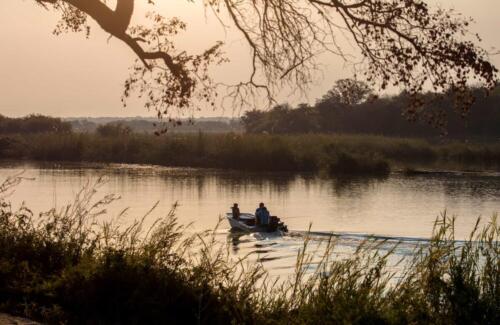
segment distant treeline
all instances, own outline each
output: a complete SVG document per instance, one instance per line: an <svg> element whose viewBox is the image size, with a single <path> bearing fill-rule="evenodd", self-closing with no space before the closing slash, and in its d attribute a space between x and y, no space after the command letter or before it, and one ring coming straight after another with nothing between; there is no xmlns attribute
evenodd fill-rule
<svg viewBox="0 0 500 325"><path fill-rule="evenodd" d="M207 119L202 118L190 120L180 120L173 123L159 121L155 119L137 118L80 118L68 120L71 125L74 132L88 132L86 133L98 132L100 127L104 125L116 126L118 124L134 133L152 133L166 131L175 133L204 132L218 133L233 132L239 132L243 130L240 119L219 118Z"/></svg>
<svg viewBox="0 0 500 325"><path fill-rule="evenodd" d="M46 116L34 114L19 118L11 118L0 115L0 134L10 134L23 133L27 134L34 133L64 133L71 132L72 128L71 123L62 121L60 118L54 118Z"/></svg>
<svg viewBox="0 0 500 325"><path fill-rule="evenodd" d="M331 133L340 134L365 134L398 137L432 138L447 133L448 138L476 139L500 139L500 85L486 97L484 91L479 89L473 90L475 102L467 114L456 112L453 96L443 96L438 100L433 100L437 95L430 93L423 96L422 100L426 103L416 121L410 123L403 113L411 102L406 93L387 97L377 98L364 83L347 79L338 81L332 89L313 105L301 104L294 108L284 103L266 111L260 110L247 111L241 119L219 118L205 118L174 121L174 123L162 122L152 118L74 118L66 120L39 115L31 115L20 118L9 118L0 115L0 134L68 132L85 133L98 133L104 135L119 135L123 133L161 133L166 130L170 133L224 133L237 132L279 134ZM429 114L441 115L445 124L440 127L430 126Z"/></svg>
<svg viewBox="0 0 500 325"><path fill-rule="evenodd" d="M115 129L121 129L116 135L123 131L135 133L151 133L160 132L166 130L173 133L206 132L220 133L233 132L239 132L243 130L240 119L218 118L204 118L189 120L180 120L173 123L165 123L159 122L155 119L139 118L81 118L67 119L55 118L47 116L33 114L24 117L16 118L7 117L0 115L0 134L20 134L43 133L66 133L70 132L83 133L103 133L109 135L109 131Z"/></svg>
<svg viewBox="0 0 500 325"><path fill-rule="evenodd" d="M288 134L311 133L368 134L376 135L406 137L433 137L438 136L444 132L450 137L463 138L500 138L500 86L487 98L482 90L473 90L476 100L468 114L464 116L460 113L455 111L452 96L445 96L438 101L431 100L432 94L424 95L423 101L432 103L425 106L420 120L409 122L406 117L402 114L409 104L409 97L404 93L389 97L377 98L366 88L354 95L348 95L337 89L338 85L314 105L301 104L294 108L286 104L279 105L268 111L253 110L246 113L242 119L246 132L253 133ZM437 113L441 112L447 114L443 121L447 122L442 128L430 126L425 114L430 112Z"/></svg>

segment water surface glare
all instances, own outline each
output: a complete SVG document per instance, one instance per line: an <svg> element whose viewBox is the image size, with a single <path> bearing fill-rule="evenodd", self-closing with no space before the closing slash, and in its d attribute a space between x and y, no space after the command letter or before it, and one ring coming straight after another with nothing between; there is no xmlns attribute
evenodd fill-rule
<svg viewBox="0 0 500 325"><path fill-rule="evenodd" d="M403 240L401 255L410 252L420 242L430 237L435 218L446 209L448 214L457 215L456 234L458 239L466 239L479 215L487 219L500 210L500 174L451 173L427 174L412 176L394 173L385 178L353 178L335 179L309 175L299 175L283 173L250 173L244 172L148 166L79 164L75 165L34 164L13 162L0 165L0 180L23 171L23 177L34 178L21 183L9 199L17 206L23 201L36 213L67 204L84 184L105 175L107 182L100 190L101 195L112 193L120 195L122 199L112 204L108 210L111 216L117 215L124 207L128 207L127 216L128 220L138 219L158 201L160 202L150 218L166 215L174 202L180 203L176 214L182 224L193 223L193 230L204 230L215 226L219 217L225 214L234 202L238 202L242 212L253 212L260 202L265 202L272 214L281 217L295 236L278 237L260 236L233 236L228 233L228 225L223 221L218 232L219 239L229 241L235 254L241 255L250 253L270 268L287 273L294 266L296 253L302 246L302 234L311 226L311 230L321 235L332 232L340 235L339 243L345 247L346 254L368 235L375 235L386 239Z"/></svg>

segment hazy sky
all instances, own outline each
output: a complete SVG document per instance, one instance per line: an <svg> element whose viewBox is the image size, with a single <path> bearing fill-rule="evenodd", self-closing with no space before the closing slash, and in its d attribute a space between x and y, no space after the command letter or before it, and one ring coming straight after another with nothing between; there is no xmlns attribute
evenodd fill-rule
<svg viewBox="0 0 500 325"><path fill-rule="evenodd" d="M83 34L65 34L55 37L52 32L58 20L58 16L35 5L33 0L0 0L0 115L17 116L35 113L57 116L152 116L137 101L126 108L121 107L120 99L123 82L128 74L128 67L134 62L134 56L127 47L114 39L108 40L108 35L95 27L88 41ZM157 11L167 16L176 15L188 23L188 32L179 41L179 46L192 50L200 50L208 47L218 40L226 42L225 51L231 60L229 64L217 70L215 75L228 81L244 78L249 72L248 52L240 35L231 30L226 33L214 17L206 13L199 0L193 3L186 0L157 0ZM453 8L476 19L471 31L480 33L483 39L483 47L489 50L493 47L500 48L500 0L429 0L445 8ZM321 58L326 67L304 101L312 101L326 92L336 79L349 76L351 71L343 66L342 61L333 56ZM205 110L196 115L203 116L231 115L231 112ZM145 1L138 1L141 6L135 13L135 17L142 17L145 11L152 9ZM494 56L493 62L500 67L500 56Z"/></svg>

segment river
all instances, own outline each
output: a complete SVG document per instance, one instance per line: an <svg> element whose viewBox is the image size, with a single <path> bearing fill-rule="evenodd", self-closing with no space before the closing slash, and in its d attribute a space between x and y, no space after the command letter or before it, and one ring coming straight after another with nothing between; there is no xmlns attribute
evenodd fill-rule
<svg viewBox="0 0 500 325"><path fill-rule="evenodd" d="M80 188L88 182L103 176L107 181L99 190L98 196L112 193L121 196L121 200L111 204L108 209L108 216L115 216L125 207L129 207L125 219L132 220L140 218L158 201L158 206L152 213L150 220L167 214L174 202L179 204L176 214L182 224L193 223L192 230L202 230L212 228L216 225L219 216L223 216L234 202L239 203L242 212L254 212L259 202L264 202L273 215L277 215L285 221L292 234L303 234L310 227L316 236L333 232L339 235L345 247L354 247L368 235L408 242L407 251L415 244L430 237L436 216L446 210L449 215L456 216L456 235L458 239L466 238L480 215L487 219L500 210L500 173L432 173L409 176L397 172L383 178L332 178L313 175L303 175L280 173L250 173L246 172L130 165L68 164L41 164L25 162L3 162L0 166L0 179L20 173L28 179L19 184L9 199L16 207L23 202L36 213L55 207L61 207L71 201ZM288 274L293 268L296 254L303 241L301 236L230 236L227 223L223 222L218 231L221 240L229 240L235 255L253 253L270 269L278 273Z"/></svg>

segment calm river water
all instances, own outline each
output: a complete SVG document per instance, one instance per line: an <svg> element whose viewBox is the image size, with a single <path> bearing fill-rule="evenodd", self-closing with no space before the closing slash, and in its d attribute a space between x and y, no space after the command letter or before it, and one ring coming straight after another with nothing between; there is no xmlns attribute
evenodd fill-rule
<svg viewBox="0 0 500 325"><path fill-rule="evenodd" d="M411 176L395 173L386 178L333 179L307 175L247 173L243 172L127 165L65 165L21 163L15 162L0 164L0 179L22 172L24 177L31 178L18 186L10 199L16 206L23 201L36 213L67 204L84 184L103 175L108 181L98 193L102 195L113 193L121 196L121 200L112 204L108 210L111 216L118 214L124 207L129 207L126 217L131 220L139 218L159 200L160 204L151 216L165 215L175 201L180 205L176 214L182 223L193 223L193 229L203 230L214 227L219 217L229 211L229 207L235 202L239 203L242 212L254 212L259 202L265 202L272 214L280 216L286 223L293 234L303 234L311 224L311 229L321 235L332 231L340 235L341 243L346 247L354 247L368 234L408 242L408 247L430 236L435 218L446 209L448 214L457 216L456 229L457 237L464 238L469 234L479 216L488 218L500 210L500 174L445 173ZM286 274L293 268L297 251L302 245L302 236L269 237L256 235L237 237L228 235L228 226L224 221L219 231L220 237L231 242L234 254L254 253L269 269Z"/></svg>

